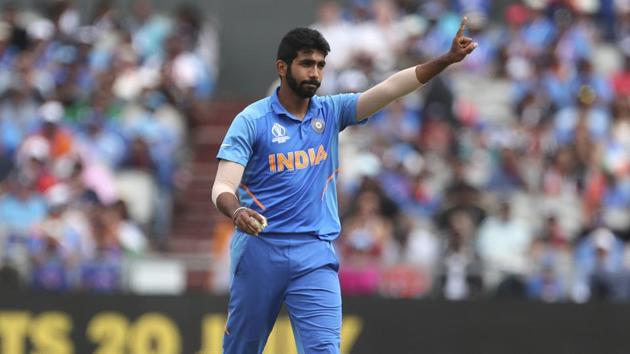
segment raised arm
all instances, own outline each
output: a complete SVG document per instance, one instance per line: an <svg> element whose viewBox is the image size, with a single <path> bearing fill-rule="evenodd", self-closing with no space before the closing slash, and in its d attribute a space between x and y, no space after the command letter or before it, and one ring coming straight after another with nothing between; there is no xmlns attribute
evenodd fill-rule
<svg viewBox="0 0 630 354"><path fill-rule="evenodd" d="M377 112L393 101L412 92L423 85L450 65L457 62L461 61L477 47L477 43L470 38L464 36L464 34L467 18L464 16L458 31L453 40L449 52L420 65L402 70L394 74L388 78L362 93L358 99L357 108L357 120L362 120Z"/></svg>
<svg viewBox="0 0 630 354"><path fill-rule="evenodd" d="M225 160L220 160L212 191L212 200L218 210L228 217L232 219L235 226L247 233L254 235L258 235L266 225L266 221L264 217L253 210L246 207L241 206L239 201L235 193L239 186L244 172L244 167L237 163Z"/></svg>

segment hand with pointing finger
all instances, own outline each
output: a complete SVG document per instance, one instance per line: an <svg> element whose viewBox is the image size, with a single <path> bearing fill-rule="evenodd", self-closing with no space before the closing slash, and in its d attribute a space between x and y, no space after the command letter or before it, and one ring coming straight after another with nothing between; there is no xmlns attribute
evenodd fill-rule
<svg viewBox="0 0 630 354"><path fill-rule="evenodd" d="M471 38L464 35L467 21L467 17L464 17L461 23L458 31L452 42L451 47L447 55L450 59L452 63L458 62L464 59L468 54L472 53L478 44Z"/></svg>

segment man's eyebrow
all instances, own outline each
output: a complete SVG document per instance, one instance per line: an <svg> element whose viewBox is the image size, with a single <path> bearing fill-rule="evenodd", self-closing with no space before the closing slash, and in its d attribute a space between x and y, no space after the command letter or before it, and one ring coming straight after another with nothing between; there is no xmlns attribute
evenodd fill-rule
<svg viewBox="0 0 630 354"><path fill-rule="evenodd" d="M325 60L317 60L309 58L304 58L299 60L300 63L309 64L315 63L320 64L324 64L325 66Z"/></svg>

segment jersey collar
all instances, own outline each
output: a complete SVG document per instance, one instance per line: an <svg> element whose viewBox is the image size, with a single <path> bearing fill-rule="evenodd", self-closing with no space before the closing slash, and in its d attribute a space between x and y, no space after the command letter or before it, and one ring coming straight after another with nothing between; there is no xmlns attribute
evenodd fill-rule
<svg viewBox="0 0 630 354"><path fill-rule="evenodd" d="M306 122L308 121L318 114L319 110L321 107L320 98L316 95L311 98L309 104L308 110L303 120L299 119L289 112L284 107L279 100L278 93L279 87L276 89L271 97L271 108L274 113L279 116L283 115L293 120L301 122Z"/></svg>

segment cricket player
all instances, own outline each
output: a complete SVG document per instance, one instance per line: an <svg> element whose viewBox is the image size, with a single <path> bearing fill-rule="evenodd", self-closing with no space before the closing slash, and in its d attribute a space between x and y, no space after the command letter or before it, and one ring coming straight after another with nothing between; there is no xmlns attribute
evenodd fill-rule
<svg viewBox="0 0 630 354"><path fill-rule="evenodd" d="M232 284L223 348L225 354L255 354L262 353L282 304L287 307L299 353L339 353L342 316L340 287L337 273L339 265L332 242L341 233L337 205L336 176L339 171L338 154L338 134L346 127L366 122L369 117L393 101L417 89L451 64L461 61L476 48L477 44L464 35L466 22L464 18L448 52L425 63L400 71L364 92L319 97L315 94L322 81L326 56L330 50L328 43L318 31L306 28L294 28L282 38L277 51L276 69L282 82L273 95L253 103L235 117L218 152L219 165L212 191L212 201L222 213L233 220L236 230L231 242L231 258Z"/></svg>

